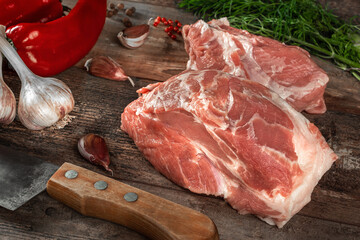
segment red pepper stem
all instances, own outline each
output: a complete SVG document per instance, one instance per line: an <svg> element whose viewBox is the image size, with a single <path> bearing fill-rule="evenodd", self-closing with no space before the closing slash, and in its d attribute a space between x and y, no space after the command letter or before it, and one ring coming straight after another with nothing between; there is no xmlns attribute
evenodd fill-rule
<svg viewBox="0 0 360 240"><path fill-rule="evenodd" d="M5 30L5 26L1 25L0 26L0 50L8 60L15 70L19 76L22 81L28 78L25 76L34 75L21 59L20 57L15 50L6 39Z"/></svg>

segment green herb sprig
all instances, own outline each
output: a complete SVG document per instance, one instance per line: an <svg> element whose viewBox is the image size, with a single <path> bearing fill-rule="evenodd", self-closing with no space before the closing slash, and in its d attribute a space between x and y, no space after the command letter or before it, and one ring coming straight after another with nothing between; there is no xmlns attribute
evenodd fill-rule
<svg viewBox="0 0 360 240"><path fill-rule="evenodd" d="M328 59L332 59L339 68L351 72L360 82L360 25L345 22L336 16L329 10L324 8L315 0L227 0L182 0L178 6L193 12L198 16L206 20L223 17L227 17L231 25L237 28L244 29L254 34L260 35L272 38L288 44L297 45L304 48L314 55Z"/></svg>

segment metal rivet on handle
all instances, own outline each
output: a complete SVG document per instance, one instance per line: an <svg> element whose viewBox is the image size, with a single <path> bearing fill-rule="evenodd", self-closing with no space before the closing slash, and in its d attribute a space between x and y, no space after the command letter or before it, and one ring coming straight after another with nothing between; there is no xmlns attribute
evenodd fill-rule
<svg viewBox="0 0 360 240"><path fill-rule="evenodd" d="M128 192L130 193L126 193L124 196L124 199L128 202L133 202L137 201L138 197L138 196L137 194L133 192Z"/></svg>
<svg viewBox="0 0 360 240"><path fill-rule="evenodd" d="M65 177L69 179L73 179L77 177L78 176L78 172L74 170L69 170L65 173Z"/></svg>
<svg viewBox="0 0 360 240"><path fill-rule="evenodd" d="M108 186L108 184L104 181L97 181L96 183L95 181L94 187L98 190L105 190Z"/></svg>

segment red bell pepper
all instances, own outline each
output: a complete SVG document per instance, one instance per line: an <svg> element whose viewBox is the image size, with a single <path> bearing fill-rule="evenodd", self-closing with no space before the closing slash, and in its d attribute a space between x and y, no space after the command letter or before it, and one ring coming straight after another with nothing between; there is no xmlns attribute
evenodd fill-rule
<svg viewBox="0 0 360 240"><path fill-rule="evenodd" d="M42 76L51 76L59 73L74 65L88 53L95 44L103 28L106 18L107 4L107 0L78 0L78 2L68 15L47 23L22 23L11 27L6 30L7 36L12 40L18 53L27 66L36 74Z"/></svg>
<svg viewBox="0 0 360 240"><path fill-rule="evenodd" d="M0 24L8 27L19 23L28 22L47 22L58 18L62 16L63 12L63 8L59 0L0 0L0 6L1 10L0 19Z"/></svg>

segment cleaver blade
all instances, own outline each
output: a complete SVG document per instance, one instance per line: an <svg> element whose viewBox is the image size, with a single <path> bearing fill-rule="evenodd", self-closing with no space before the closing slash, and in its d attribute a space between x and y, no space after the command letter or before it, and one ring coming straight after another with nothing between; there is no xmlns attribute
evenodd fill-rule
<svg viewBox="0 0 360 240"><path fill-rule="evenodd" d="M46 182L56 171L59 167L53 164L44 161L38 158L19 152L13 150L7 147L0 146L0 206L13 211L15 210L46 189Z"/></svg>

